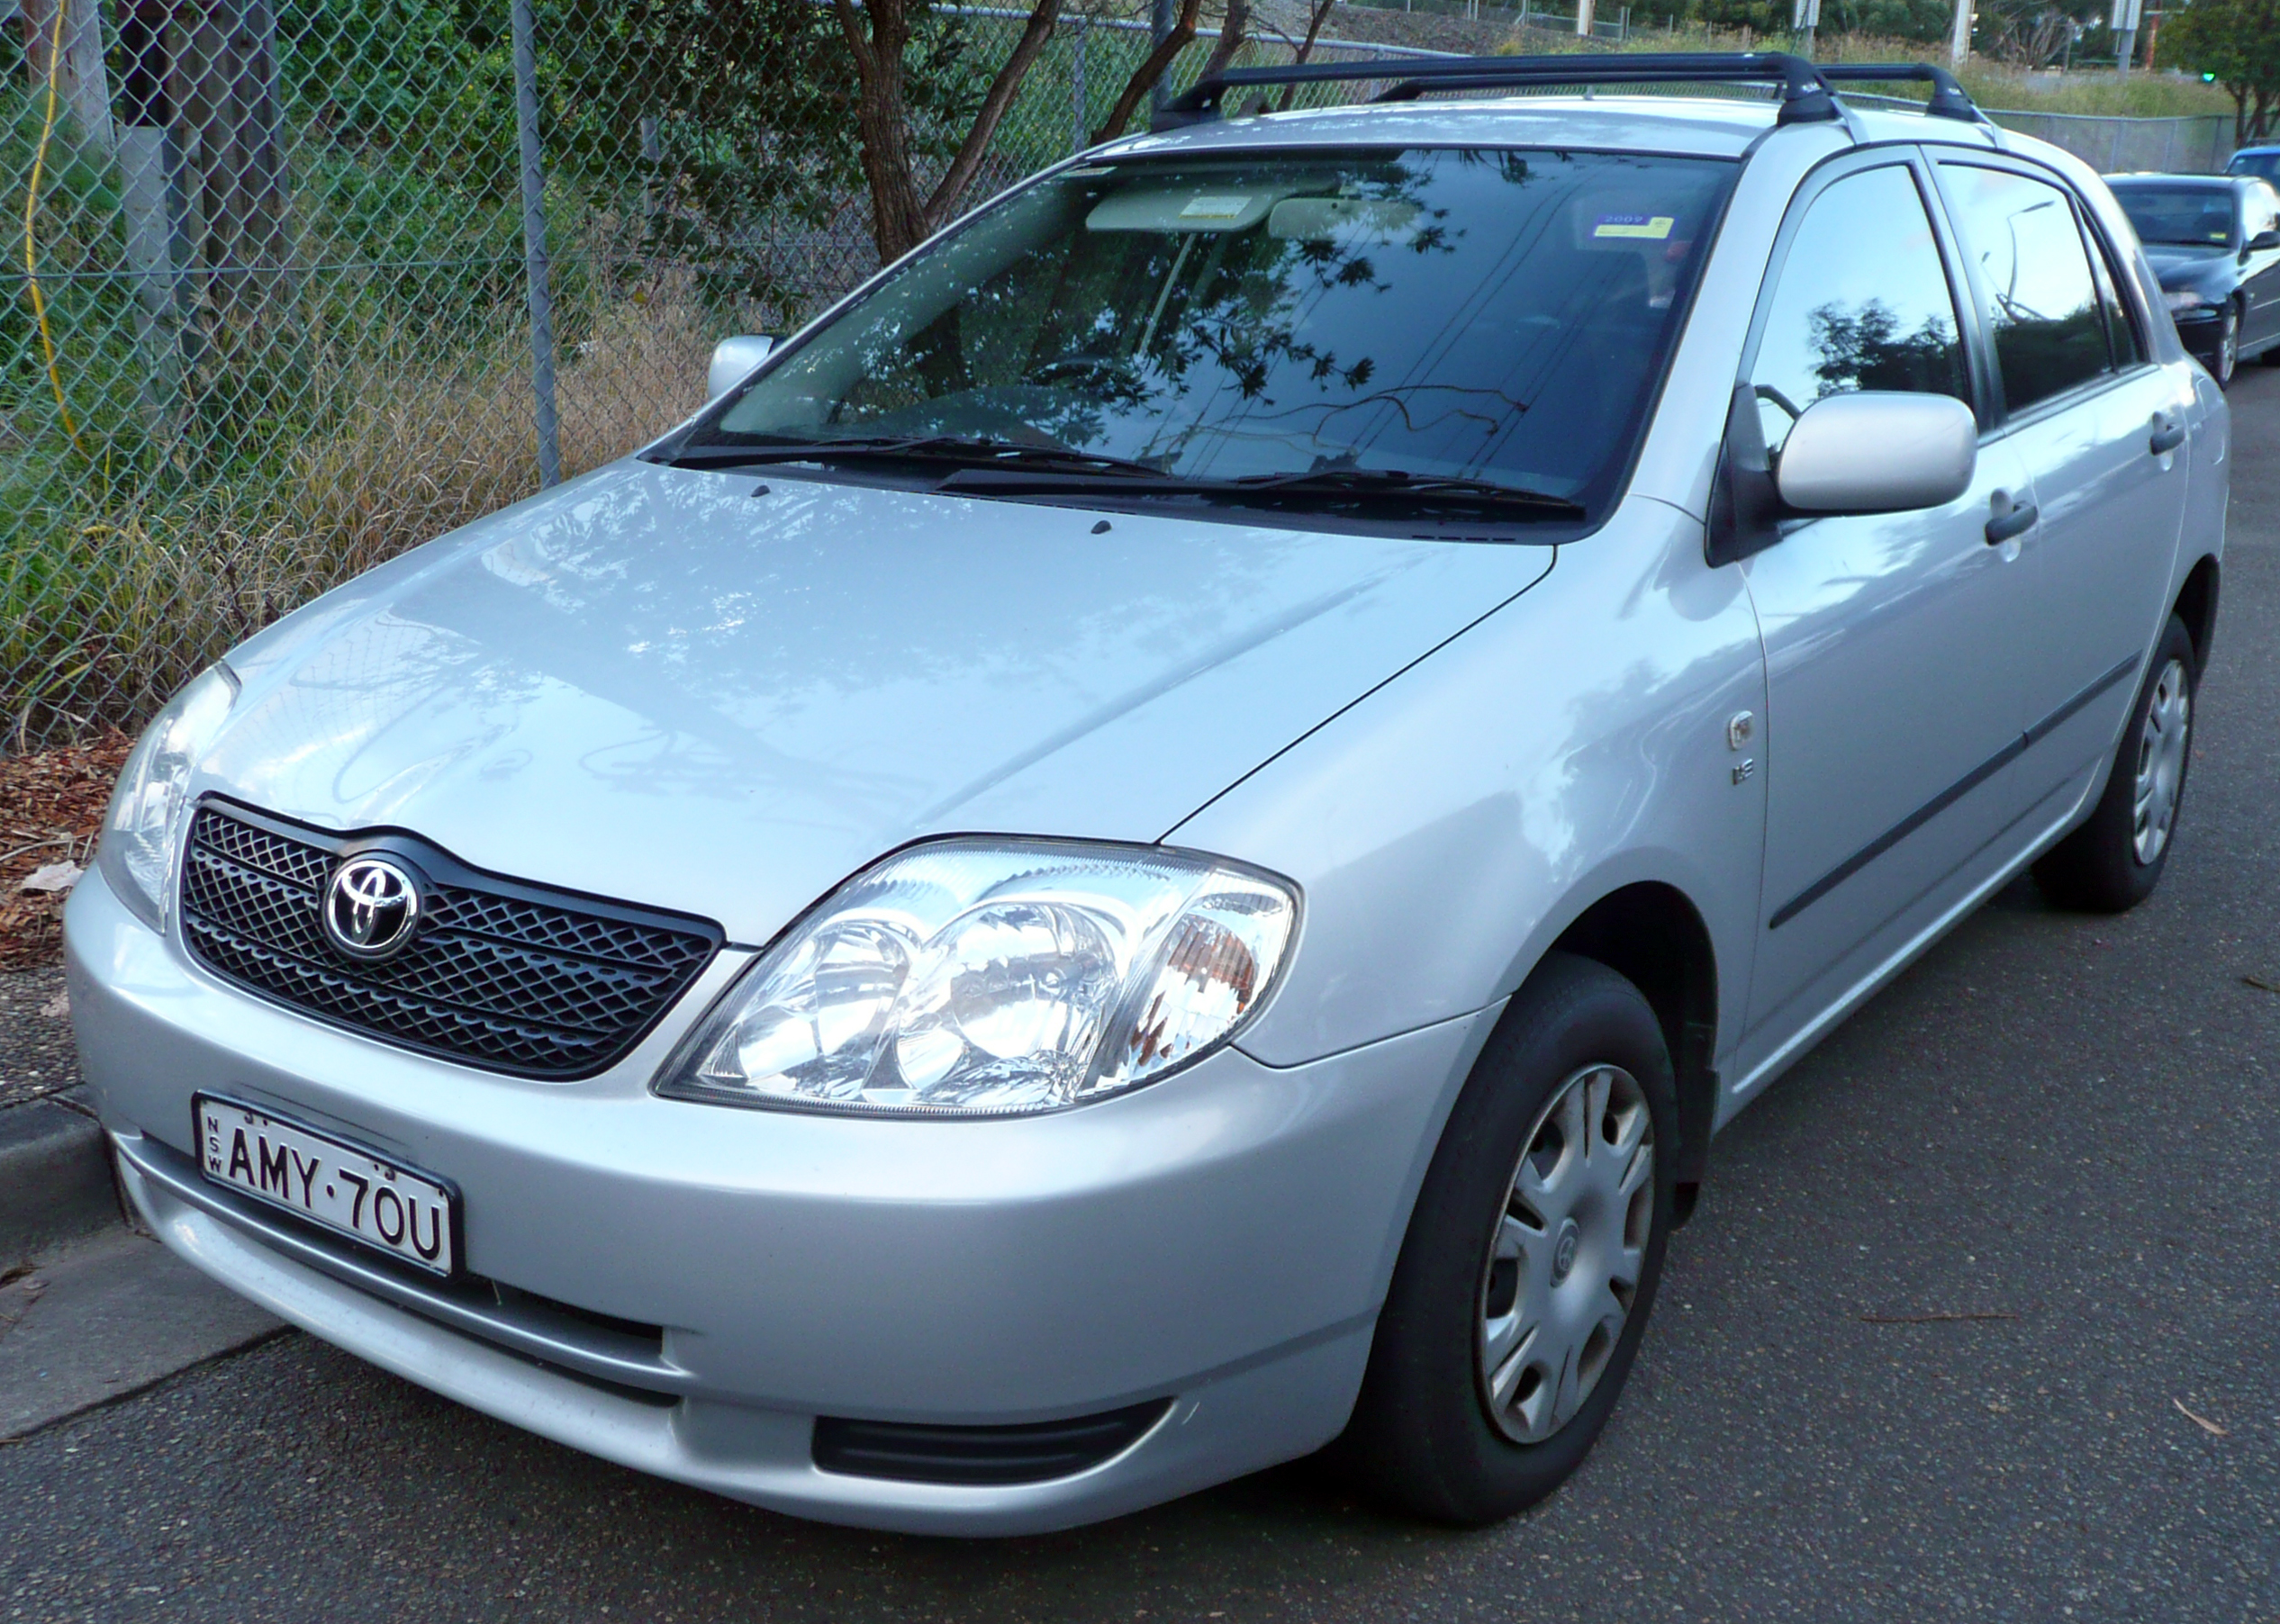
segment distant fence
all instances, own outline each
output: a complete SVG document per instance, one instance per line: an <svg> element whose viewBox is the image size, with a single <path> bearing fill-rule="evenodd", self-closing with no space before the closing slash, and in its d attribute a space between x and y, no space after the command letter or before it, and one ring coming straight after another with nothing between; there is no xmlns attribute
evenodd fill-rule
<svg viewBox="0 0 2280 1624"><path fill-rule="evenodd" d="M2233 119L2227 115L2144 119L1993 110L1988 115L2002 127L2051 142L2107 174L2132 171L2221 173L2235 149Z"/></svg>

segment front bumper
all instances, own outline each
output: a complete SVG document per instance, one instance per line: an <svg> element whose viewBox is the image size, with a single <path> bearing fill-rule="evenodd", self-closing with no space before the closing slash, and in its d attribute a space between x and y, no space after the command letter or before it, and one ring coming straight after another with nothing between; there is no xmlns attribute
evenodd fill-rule
<svg viewBox="0 0 2280 1624"><path fill-rule="evenodd" d="M1055 1116L976 1123L851 1120L662 1101L647 1086L674 1044L739 966L727 954L625 1061L579 1083L527 1082L428 1059L304 1020L220 983L132 917L91 873L76 891L66 920L69 980L79 1044L132 1200L166 1242L208 1273L323 1338L490 1414L621 1463L786 1511L898 1529L973 1534L1035 1531L1117 1514L1310 1451L1337 1433L1350 1411L1409 1204L1447 1108L1492 1020L1493 1009L1298 1068L1273 1069L1230 1050L1158 1086ZM190 1097L202 1090L266 1105L454 1181L462 1192L466 1280L439 1286L276 1218L203 1181L191 1160ZM973 1486L845 1475L818 1468L809 1441L817 1417L997 1426L1088 1415L1148 1400L1172 1401L1153 1430L1102 1465L1049 1482Z"/></svg>
<svg viewBox="0 0 2280 1624"><path fill-rule="evenodd" d="M2222 336L2222 304L2207 304L2171 312L2181 342L2189 353L2213 374L2217 371Z"/></svg>

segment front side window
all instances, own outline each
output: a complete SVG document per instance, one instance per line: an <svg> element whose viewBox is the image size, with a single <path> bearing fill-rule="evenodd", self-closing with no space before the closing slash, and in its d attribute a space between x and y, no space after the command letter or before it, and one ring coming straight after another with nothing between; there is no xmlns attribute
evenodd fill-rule
<svg viewBox="0 0 2280 1624"><path fill-rule="evenodd" d="M1769 450L1778 453L1797 417L1817 399L1853 390L1943 393L1969 401L1969 378L1954 302L1936 239L1912 172L1895 164L1859 173L1833 182L1809 203L1781 266L1751 374Z"/></svg>
<svg viewBox="0 0 2280 1624"><path fill-rule="evenodd" d="M1077 167L1027 187L920 255L804 341L697 429L692 446L796 446L893 437L958 437L1055 455L1074 451L1145 474L1171 498L1179 481L1235 487L1301 478L1401 474L1418 480L1488 482L1557 499L1546 511L1597 509L1622 476L1734 167L1724 161L1568 151L1430 149L1142 158Z"/></svg>
<svg viewBox="0 0 2280 1624"><path fill-rule="evenodd" d="M2280 196L2268 183L2249 187L2245 199L2244 218L2244 240L2251 242L2280 228Z"/></svg>
<svg viewBox="0 0 2280 1624"><path fill-rule="evenodd" d="M2004 170L1943 164L1941 173L1966 252L1977 266L2006 404L2013 413L2095 379L2111 366L2106 328L2077 221L2067 194L2053 185Z"/></svg>

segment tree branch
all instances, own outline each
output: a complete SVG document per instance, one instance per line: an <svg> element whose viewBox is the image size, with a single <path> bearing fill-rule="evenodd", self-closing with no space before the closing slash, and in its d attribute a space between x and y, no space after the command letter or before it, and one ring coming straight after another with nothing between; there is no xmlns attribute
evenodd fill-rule
<svg viewBox="0 0 2280 1624"><path fill-rule="evenodd" d="M1037 0L1013 50L993 80L946 173L924 205L928 227L938 228L955 211L956 203L977 172L998 128L1029 70L1053 36L1061 7L1061 0ZM834 0L836 4L846 6L850 0Z"/></svg>
<svg viewBox="0 0 2280 1624"><path fill-rule="evenodd" d="M1195 38L1201 0L1182 0L1173 25L1165 37L1133 71L1104 123L1090 138L1096 145L1122 134L1141 100L1150 93L1180 54Z"/></svg>

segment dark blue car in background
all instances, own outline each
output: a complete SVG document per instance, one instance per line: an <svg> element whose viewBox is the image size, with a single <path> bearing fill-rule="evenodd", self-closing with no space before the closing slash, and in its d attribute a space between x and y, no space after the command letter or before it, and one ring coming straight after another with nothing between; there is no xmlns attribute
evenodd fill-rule
<svg viewBox="0 0 2280 1624"><path fill-rule="evenodd" d="M2109 184L2140 237L2184 344L2222 385L2229 384L2240 360L2249 357L2280 365L2280 196L2270 181L2252 176L2127 175L2109 177ZM2235 155L2236 164L2268 149L2280 160L2280 149L2252 149Z"/></svg>

